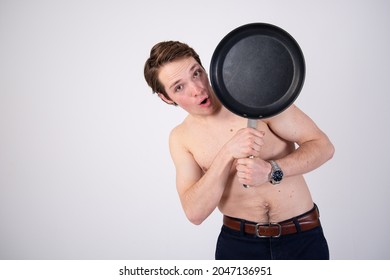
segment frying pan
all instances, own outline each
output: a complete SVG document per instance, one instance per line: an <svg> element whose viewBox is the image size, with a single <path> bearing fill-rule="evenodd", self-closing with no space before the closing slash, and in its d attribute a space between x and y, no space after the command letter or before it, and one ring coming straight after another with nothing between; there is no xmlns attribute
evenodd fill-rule
<svg viewBox="0 0 390 280"><path fill-rule="evenodd" d="M216 95L223 105L232 112L248 119L248 127L256 128L258 119L272 117L287 109L297 98L303 86L305 75L305 63L303 54L298 44L292 36L284 30L277 26L265 23L250 23L237 28L226 35L217 46L212 56L210 67L210 81Z"/></svg>
<svg viewBox="0 0 390 280"><path fill-rule="evenodd" d="M277 26L265 23L250 23L237 28L226 35L217 46L212 56L210 67L210 81L217 97L225 107L234 113L249 119L248 124L252 126L257 124L253 120L271 117L280 113L291 105L298 96L304 83L305 73L305 63L303 54L298 44L292 36L284 30Z"/></svg>

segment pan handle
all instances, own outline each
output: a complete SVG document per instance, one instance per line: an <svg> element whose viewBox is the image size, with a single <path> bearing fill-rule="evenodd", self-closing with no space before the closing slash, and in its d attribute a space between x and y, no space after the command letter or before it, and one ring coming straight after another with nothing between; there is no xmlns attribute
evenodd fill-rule
<svg viewBox="0 0 390 280"><path fill-rule="evenodd" d="M257 119L248 119L247 122L247 127L252 128L257 128Z"/></svg>
<svg viewBox="0 0 390 280"><path fill-rule="evenodd" d="M250 117L247 121L247 127L252 128L257 128L257 119L250 119ZM249 185L247 185L243 184L244 189L245 188L249 188ZM253 156L249 156L249 158L253 158Z"/></svg>

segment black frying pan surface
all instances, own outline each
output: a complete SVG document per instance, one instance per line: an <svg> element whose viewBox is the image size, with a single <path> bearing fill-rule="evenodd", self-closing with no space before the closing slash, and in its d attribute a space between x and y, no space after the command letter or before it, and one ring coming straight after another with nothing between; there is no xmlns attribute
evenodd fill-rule
<svg viewBox="0 0 390 280"><path fill-rule="evenodd" d="M215 93L223 105L235 114L251 119L259 119L274 116L289 107L295 100L299 94L303 85L305 76L305 63L303 54L298 44L292 36L282 29L274 25L263 23L252 23L236 28L223 38L214 51L210 65L210 80Z"/></svg>

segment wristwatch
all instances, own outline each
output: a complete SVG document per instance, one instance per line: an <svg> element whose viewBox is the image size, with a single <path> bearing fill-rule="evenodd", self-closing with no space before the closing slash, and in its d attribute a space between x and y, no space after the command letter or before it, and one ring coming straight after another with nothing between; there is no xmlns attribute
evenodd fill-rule
<svg viewBox="0 0 390 280"><path fill-rule="evenodd" d="M269 180L273 185L278 184L282 181L283 177L283 172L276 162L272 160L270 160L269 163L270 163L272 167L271 172L269 176Z"/></svg>

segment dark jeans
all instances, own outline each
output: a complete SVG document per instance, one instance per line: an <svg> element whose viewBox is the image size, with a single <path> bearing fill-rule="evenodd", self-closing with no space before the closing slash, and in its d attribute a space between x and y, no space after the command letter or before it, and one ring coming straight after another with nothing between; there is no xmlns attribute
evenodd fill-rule
<svg viewBox="0 0 390 280"><path fill-rule="evenodd" d="M221 232L218 238L215 256L216 260L329 260L329 251L327 242L324 236L323 231L321 226L315 228L311 230L288 235L284 235L277 238L261 238L245 234L239 231L233 230L225 226L222 226Z"/></svg>

